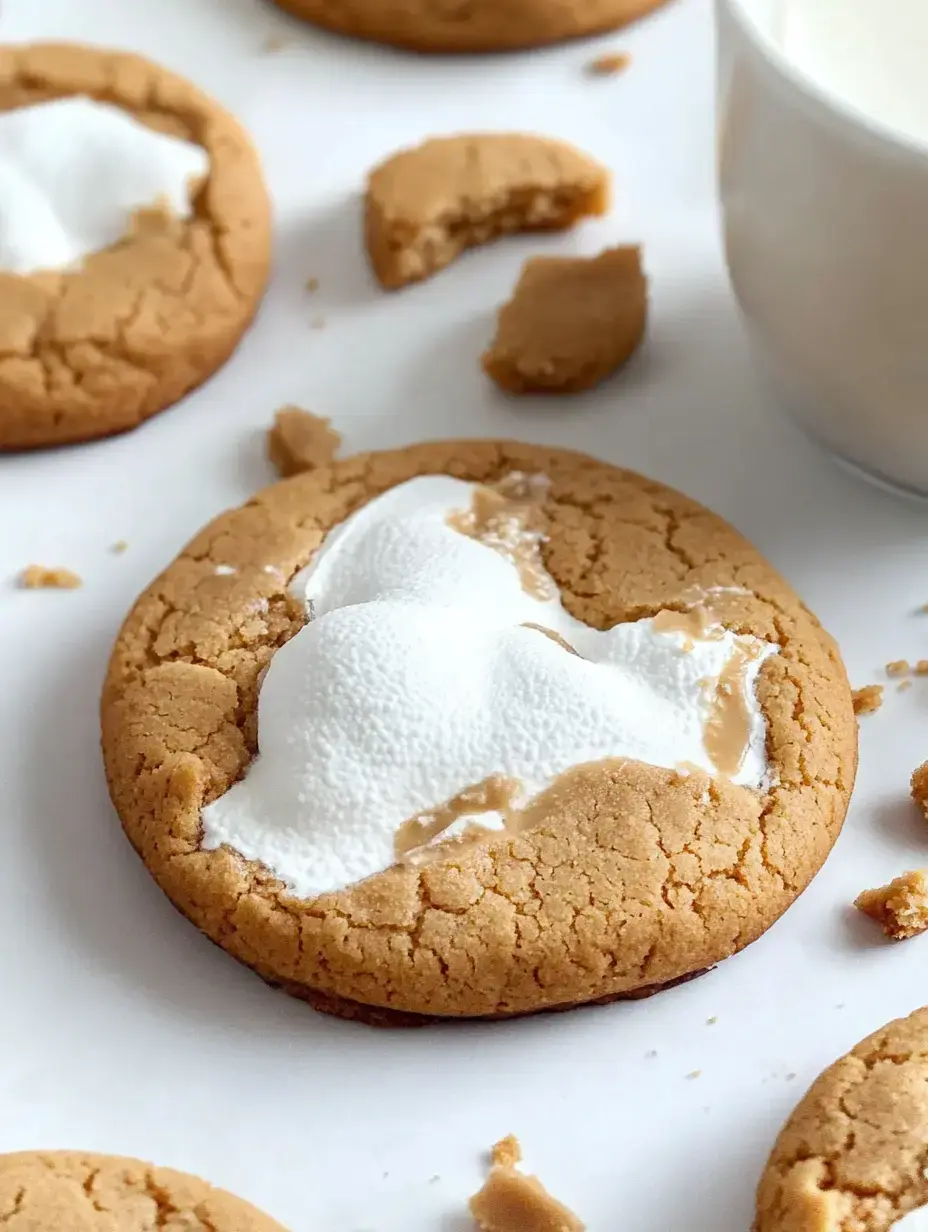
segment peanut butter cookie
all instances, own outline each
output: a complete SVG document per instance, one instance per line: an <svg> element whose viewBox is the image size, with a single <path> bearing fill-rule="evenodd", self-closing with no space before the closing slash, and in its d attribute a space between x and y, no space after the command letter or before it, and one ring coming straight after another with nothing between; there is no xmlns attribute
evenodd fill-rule
<svg viewBox="0 0 928 1232"><path fill-rule="evenodd" d="M485 371L506 393L573 393L590 389L624 365L638 348L644 336L647 318L648 292L638 247L625 247L608 250L593 258L563 257L535 257L526 262L512 297L499 313L496 335L482 362Z"/></svg>
<svg viewBox="0 0 928 1232"><path fill-rule="evenodd" d="M928 1226L928 1172L925 1165L925 1144L928 1137L928 1009L920 1009L909 1017L892 1022L863 1041L819 1077L793 1113L780 1134L759 1185L754 1232L905 1232L923 1232Z"/></svg>
<svg viewBox="0 0 928 1232"><path fill-rule="evenodd" d="M0 1222L12 1232L149 1232L153 1227L188 1232L285 1232L281 1225L242 1200L193 1177L131 1159L73 1152L25 1152L0 1156Z"/></svg>
<svg viewBox="0 0 928 1232"><path fill-rule="evenodd" d="M609 173L602 165L567 143L536 135L496 133L434 138L417 147L395 154L369 174L365 206L365 238L372 267L383 288L394 289L426 278L446 266L467 249L515 232L567 229L583 216L605 214L609 198Z"/></svg>
<svg viewBox="0 0 928 1232"><path fill-rule="evenodd" d="M642 18L667 0L449 0L303 0L273 0L282 9L338 33L423 52L442 53L496 52L540 46L615 30Z"/></svg>
<svg viewBox="0 0 928 1232"><path fill-rule="evenodd" d="M0 210L4 222L0 247L0 450L24 449L86 440L127 430L175 403L227 361L254 315L266 283L270 257L270 209L256 153L241 126L217 104L186 81L136 55L71 44L36 44L0 48Z"/></svg>
<svg viewBox="0 0 928 1232"><path fill-rule="evenodd" d="M827 855L841 827L855 774L857 726L845 672L833 642L758 552L718 517L660 484L576 453L514 442L440 442L353 457L276 484L206 528L136 603L116 642L102 696L103 750L111 795L128 837L173 903L213 940L272 983L326 1011L377 1023L415 1023L434 1017L500 1017L646 994L699 973L758 938L805 888Z"/></svg>

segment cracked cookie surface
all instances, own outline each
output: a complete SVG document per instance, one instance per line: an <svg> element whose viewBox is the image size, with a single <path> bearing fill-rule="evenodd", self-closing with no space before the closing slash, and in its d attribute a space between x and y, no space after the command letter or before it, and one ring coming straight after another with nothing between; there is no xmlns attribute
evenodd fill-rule
<svg viewBox="0 0 928 1232"><path fill-rule="evenodd" d="M246 133L228 113L187 81L138 56L68 43L0 47L0 109L7 110L48 99L80 94L120 106L152 129L201 145L210 157L210 174L196 195L190 219L171 218L156 208L140 213L124 240L88 258L79 269L21 276L0 272L0 450L24 449L80 441L126 431L171 405L210 376L229 358L255 313L267 280L270 260L270 208L257 156Z"/></svg>
<svg viewBox="0 0 928 1232"><path fill-rule="evenodd" d="M453 53L505 51L545 45L618 29L636 21L668 0L273 0L282 9L338 33L424 52Z"/></svg>
<svg viewBox="0 0 928 1232"><path fill-rule="evenodd" d="M103 748L111 794L129 838L173 903L212 939L266 979L328 1011L379 1021L407 1021L402 1015L451 1017L512 1015L631 995L689 977L749 944L777 919L816 873L840 831L855 772L857 727L849 687L834 643L756 550L720 519L675 491L579 454L513 442L444 442L349 458L273 486L208 526L135 604L115 645L102 698ZM489 484L514 471L547 474L545 564L572 615L598 629L692 604L693 594L724 586L712 608L726 627L778 643L781 651L764 664L757 691L768 723L768 758L777 782L765 796L698 773L680 773L631 762L584 770L549 795L547 819L518 836L492 838L421 866L396 866L346 890L308 901L294 899L268 869L226 849L201 851L200 809L242 777L256 752L258 687L263 669L305 620L287 587L332 528L372 497L418 475L444 473Z"/></svg>
<svg viewBox="0 0 928 1232"><path fill-rule="evenodd" d="M887 1232L905 1215L928 1202L928 1009L921 1008L907 1018L894 1021L863 1041L818 1078L782 1130L760 1183L753 1232Z"/></svg>
<svg viewBox="0 0 928 1232"><path fill-rule="evenodd" d="M0 1156L0 1227L6 1232L146 1232L158 1228L173 1232L285 1232L281 1225L244 1201L197 1178L130 1159L73 1152L26 1152Z"/></svg>

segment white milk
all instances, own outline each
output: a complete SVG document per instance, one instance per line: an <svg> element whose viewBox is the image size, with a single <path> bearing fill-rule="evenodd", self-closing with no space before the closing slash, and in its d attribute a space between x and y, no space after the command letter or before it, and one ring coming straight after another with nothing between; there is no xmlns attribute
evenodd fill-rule
<svg viewBox="0 0 928 1232"><path fill-rule="evenodd" d="M928 48L928 0L781 0L775 33L790 60L820 86L871 119L916 140L928 141L928 72L925 65Z"/></svg>

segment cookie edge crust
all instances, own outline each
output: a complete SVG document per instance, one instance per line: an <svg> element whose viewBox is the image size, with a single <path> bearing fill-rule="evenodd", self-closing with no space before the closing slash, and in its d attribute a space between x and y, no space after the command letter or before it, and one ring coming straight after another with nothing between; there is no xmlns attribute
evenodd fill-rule
<svg viewBox="0 0 928 1232"><path fill-rule="evenodd" d="M355 998L335 975L326 987L296 980L237 943L230 945L222 927L212 927L198 904L194 881L203 895L205 882L199 873L191 874L189 886L172 874L166 877L168 861L158 852L159 834L168 840L171 834L171 810L184 810L183 798L202 790L202 775L189 765L178 765L162 784L152 823L143 826L125 805L133 799L134 783L119 776L121 723L112 721L114 707L119 707L124 689L119 670L119 658L124 636L174 567L185 559L185 552L146 590L131 610L115 645L101 701L104 757L110 792L126 833L157 882L179 910L212 939L270 983L330 1011L338 1004L352 1017L364 1017L356 1007L369 1011L366 1017L387 1015L416 1020L481 1017L506 1017L599 1000L625 999L657 984L664 986L702 971L750 944L775 922L807 886L826 859L840 832L852 790L857 761L856 722L853 715L850 688L834 642L755 549L727 524L681 494L635 474L576 452L500 441L434 442L410 448L439 454L452 469L457 450L478 449L498 452L505 470L509 450L525 450L564 464L593 467L596 474L609 473L656 498L664 493L681 505L718 523L760 563L769 578L791 598L807 647L815 643L829 669L814 679L837 694L848 712L836 719L842 741L834 744L842 772L841 782L829 787L831 806L816 805L824 837L794 883L764 907L759 919L740 932L736 943L722 951L700 952L670 971L631 987L621 980L599 985L575 1001L554 995L539 996L536 1003L515 1008L473 1009L462 1004L436 1009L385 991ZM317 491L337 489L377 462L410 454L409 448L359 456L313 476ZM258 889L252 884L248 893L267 894L267 909L306 910L321 929L319 912L308 912L321 899L303 905L286 894L266 870L261 870ZM299 477L266 488L238 511L228 511L204 529L193 543L222 526L226 519L259 504L263 496L302 482ZM194 847L187 854L210 858L218 880L221 860L260 870L230 852L205 853ZM418 474L441 470L431 457ZM388 871L363 884L370 884L390 875Z"/></svg>
<svg viewBox="0 0 928 1232"><path fill-rule="evenodd" d="M376 0L369 0L370 11L363 17L337 18L329 7L314 0L270 0L279 8L293 16L330 33L360 41L378 44L401 51L440 56L494 54L507 54L586 39L623 29L636 23L670 2L670 0L639 0L631 13L629 3L623 3L621 11L614 16L589 22L566 21L558 17L544 22L544 28L533 35L495 35L482 28L478 33L470 32L462 37L460 27L452 34L446 24L425 20L414 31L412 22L407 22L404 29L397 30L396 23L378 18Z"/></svg>
<svg viewBox="0 0 928 1232"><path fill-rule="evenodd" d="M240 184L245 180L250 187L247 210L239 212L232 225L209 209L193 218L207 217L216 260L238 300L239 313L226 318L219 338L202 329L178 356L208 353L208 361L192 380L172 381L169 373L160 376L139 410L119 407L119 390L105 401L77 404L18 395L14 387L0 383L0 454L58 447L123 434L173 406L216 374L230 360L258 313L271 273L273 227L272 208L259 155L248 131L231 112L192 81L144 55L76 41L44 40L22 43L0 43L0 74L11 86L20 81L51 86L44 97L86 96L99 101L109 101L136 118L142 110L180 118L187 128L195 120L200 131L190 137L208 153L211 172L201 194L241 202ZM175 101L171 107L154 98L133 101L119 76L131 77L133 70L158 83L158 93ZM47 59L49 66L40 77L34 65ZM102 75L101 66L106 69L106 87L93 88ZM24 414L23 401L32 403Z"/></svg>

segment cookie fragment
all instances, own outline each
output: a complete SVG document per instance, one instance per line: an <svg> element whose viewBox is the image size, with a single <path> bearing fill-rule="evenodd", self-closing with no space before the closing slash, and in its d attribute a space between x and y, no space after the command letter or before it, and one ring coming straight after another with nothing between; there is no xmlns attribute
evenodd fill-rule
<svg viewBox="0 0 928 1232"><path fill-rule="evenodd" d="M591 61L588 66L588 72L595 76L610 76L622 73L630 67L632 60L630 53L626 52L605 53Z"/></svg>
<svg viewBox="0 0 928 1232"><path fill-rule="evenodd" d="M906 660L896 660L887 663L885 669L888 676L892 678L898 678L908 676L911 670L911 664Z"/></svg>
<svg viewBox="0 0 928 1232"><path fill-rule="evenodd" d="M914 771L911 778L911 796L928 818L928 762L925 762Z"/></svg>
<svg viewBox="0 0 928 1232"><path fill-rule="evenodd" d="M853 692L853 699L854 711L858 716L874 713L880 709L883 703L884 686L875 684L863 687Z"/></svg>
<svg viewBox="0 0 928 1232"><path fill-rule="evenodd" d="M47 567L35 564L30 564L19 575L18 584L21 589L76 589L82 586L83 580L78 574L64 567Z"/></svg>
<svg viewBox="0 0 928 1232"><path fill-rule="evenodd" d="M481 361L485 372L506 392L517 394L537 392L572 393L591 388L625 364L636 351L644 335L647 318L647 282L642 269L640 248L631 246L607 250L595 258L538 257L526 261L511 300L500 310L495 338Z"/></svg>
<svg viewBox="0 0 928 1232"><path fill-rule="evenodd" d="M493 1147L491 1154L493 1163L484 1186L471 1199L469 1205L472 1215L483 1232L584 1232L584 1225L571 1210L550 1195L537 1178L520 1172L516 1167L522 1156L520 1144L514 1135L509 1135Z"/></svg>
<svg viewBox="0 0 928 1232"><path fill-rule="evenodd" d="M566 229L583 216L605 214L609 201L609 173L602 165L569 144L541 136L503 133L463 135L432 139L417 147L399 152L374 169L369 176L365 207L365 240L373 271L384 289L395 289L426 278L448 265L466 249L515 232Z"/></svg>
<svg viewBox="0 0 928 1232"><path fill-rule="evenodd" d="M916 870L905 873L885 886L862 892L855 901L855 906L866 915L880 923L887 936L895 940L908 939L928 930L928 870Z"/></svg>
<svg viewBox="0 0 928 1232"><path fill-rule="evenodd" d="M341 436L331 425L330 420L295 406L284 406L275 413L274 422L268 432L267 445L269 459L283 478L330 464L341 444Z"/></svg>

